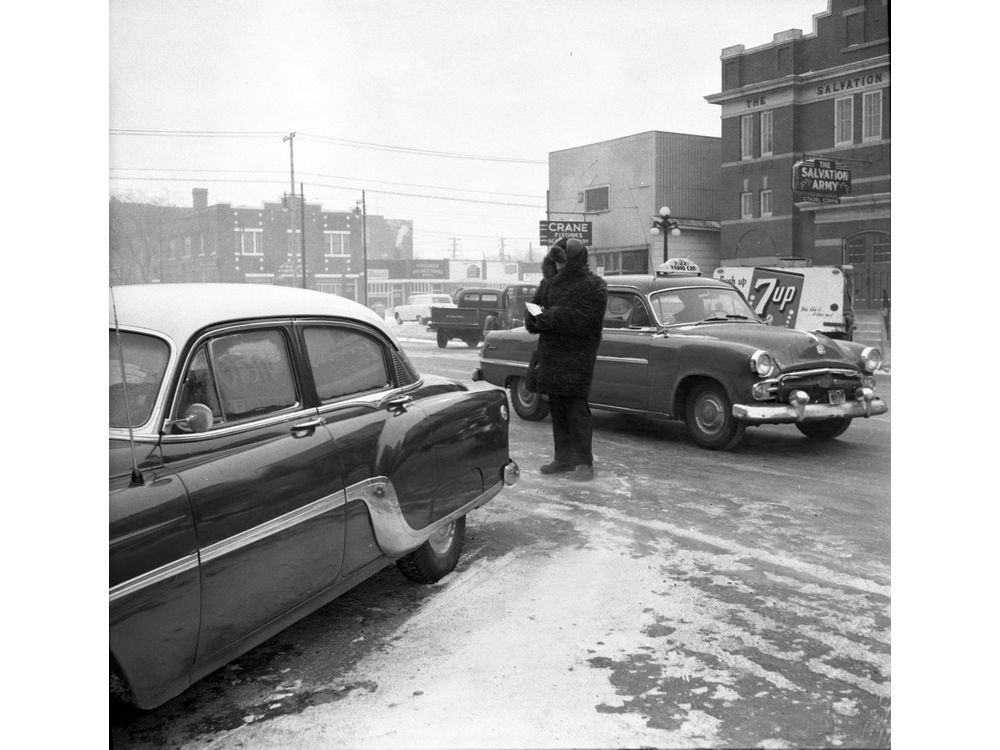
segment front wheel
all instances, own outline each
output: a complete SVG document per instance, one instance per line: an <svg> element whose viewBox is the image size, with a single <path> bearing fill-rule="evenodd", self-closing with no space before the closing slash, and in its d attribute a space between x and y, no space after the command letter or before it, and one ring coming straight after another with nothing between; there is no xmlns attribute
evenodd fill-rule
<svg viewBox="0 0 1000 750"><path fill-rule="evenodd" d="M397 312L394 317L395 317L395 321L399 326L402 322L401 316Z"/></svg>
<svg viewBox="0 0 1000 750"><path fill-rule="evenodd" d="M743 437L746 425L733 417L731 403L722 387L714 383L703 383L692 390L686 405L686 422L689 433L696 443L705 448L713 450L729 450L736 447Z"/></svg>
<svg viewBox="0 0 1000 750"><path fill-rule="evenodd" d="M442 330L437 330L437 346L442 349L447 347L447 345L449 338L446 332Z"/></svg>
<svg viewBox="0 0 1000 750"><path fill-rule="evenodd" d="M545 418L549 413L549 402L538 393L528 390L525 385L525 378L516 377L511 380L510 387L511 399L514 410L520 418L530 421L539 421Z"/></svg>
<svg viewBox="0 0 1000 750"><path fill-rule="evenodd" d="M426 326L429 320L429 318L424 316L420 316L418 320L418 324L422 326Z"/></svg>
<svg viewBox="0 0 1000 750"><path fill-rule="evenodd" d="M438 581L454 570L460 556L464 540L466 520L463 516L442 527L428 538L420 547L396 561L397 566L404 576L415 582L430 584Z"/></svg>
<svg viewBox="0 0 1000 750"><path fill-rule="evenodd" d="M820 421L816 421L796 423L796 427L801 433L810 438L820 440L831 440L837 438L847 430L852 421L852 417L838 417Z"/></svg>

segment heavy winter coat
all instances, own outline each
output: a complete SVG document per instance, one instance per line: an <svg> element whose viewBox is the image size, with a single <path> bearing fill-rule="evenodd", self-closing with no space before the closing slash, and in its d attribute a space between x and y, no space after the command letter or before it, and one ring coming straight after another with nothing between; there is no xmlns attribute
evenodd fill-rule
<svg viewBox="0 0 1000 750"><path fill-rule="evenodd" d="M543 279L532 301L544 308L539 316L526 316L525 324L528 331L539 334L538 347L539 366L536 390L541 393L569 396L586 397L589 393L601 335L607 297L606 285L603 279L590 272L587 262L587 247L581 243L571 240L566 247L566 264L560 272L549 254L542 263Z"/></svg>

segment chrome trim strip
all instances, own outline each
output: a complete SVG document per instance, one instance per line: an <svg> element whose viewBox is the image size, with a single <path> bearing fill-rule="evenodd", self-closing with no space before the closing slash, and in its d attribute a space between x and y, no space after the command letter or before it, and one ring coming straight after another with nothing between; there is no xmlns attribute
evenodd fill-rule
<svg viewBox="0 0 1000 750"><path fill-rule="evenodd" d="M317 415L314 407L302 407L301 402L292 407L288 408L293 410L278 412L273 415L223 427L214 428L205 432L185 434L172 434L162 433L161 438L164 443L178 443L191 442L233 435L250 430L254 430L292 420L296 420Z"/></svg>
<svg viewBox="0 0 1000 750"><path fill-rule="evenodd" d="M204 564L275 534L282 532L294 526L341 507L346 504L346 492L341 490L276 518L201 549L201 563Z"/></svg>
<svg viewBox="0 0 1000 750"><path fill-rule="evenodd" d="M618 362L628 364L639 364L648 365L648 359L627 357L603 356L599 355L597 358L598 361L611 362Z"/></svg>
<svg viewBox="0 0 1000 750"><path fill-rule="evenodd" d="M504 360L481 357L480 360L481 365L487 363L492 365L512 367L514 368L527 370L528 362Z"/></svg>
<svg viewBox="0 0 1000 750"><path fill-rule="evenodd" d="M442 527L482 505L498 494L504 486L502 481L494 485L462 507L421 529L413 529L405 519L394 487L387 477L381 476L365 480L347 488L346 493L349 502L356 501L364 502L369 511L378 546L386 556L396 558L417 548Z"/></svg>
<svg viewBox="0 0 1000 750"><path fill-rule="evenodd" d="M121 598L147 587L154 585L167 579L198 567L198 553L191 554L148 572L109 588L109 604L113 603Z"/></svg>

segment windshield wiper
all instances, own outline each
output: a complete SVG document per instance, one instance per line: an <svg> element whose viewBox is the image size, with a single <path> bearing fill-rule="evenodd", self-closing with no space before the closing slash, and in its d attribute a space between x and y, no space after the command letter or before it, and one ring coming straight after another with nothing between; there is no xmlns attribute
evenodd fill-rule
<svg viewBox="0 0 1000 750"><path fill-rule="evenodd" d="M727 314L719 312L697 322L696 325L709 322L724 322L731 319L750 320L750 317L745 315L732 313Z"/></svg>

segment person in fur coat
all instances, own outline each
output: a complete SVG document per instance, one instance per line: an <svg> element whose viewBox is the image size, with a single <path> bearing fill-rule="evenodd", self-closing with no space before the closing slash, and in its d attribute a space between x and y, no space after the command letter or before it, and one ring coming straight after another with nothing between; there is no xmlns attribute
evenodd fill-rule
<svg viewBox="0 0 1000 750"><path fill-rule="evenodd" d="M554 440L554 460L539 469L546 474L573 472L570 478L584 481L593 479L592 426L588 397L601 336L607 298L606 283L588 269L588 247L578 240L562 238L552 246L542 263L543 278L532 301L544 309L538 316L525 315L525 325L528 331L539 335L537 349L538 363L536 391L548 395Z"/></svg>

